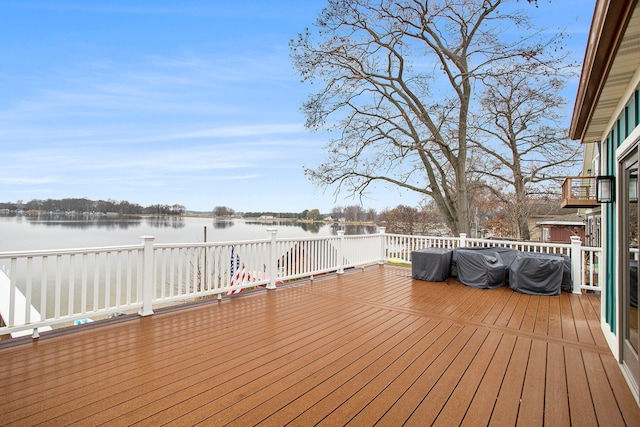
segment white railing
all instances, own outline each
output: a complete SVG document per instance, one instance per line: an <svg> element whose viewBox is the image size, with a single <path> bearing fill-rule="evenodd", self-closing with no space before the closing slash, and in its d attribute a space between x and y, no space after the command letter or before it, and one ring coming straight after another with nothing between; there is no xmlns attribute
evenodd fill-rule
<svg viewBox="0 0 640 427"><path fill-rule="evenodd" d="M582 264L580 280L580 290L595 291L600 292L602 289L602 283L603 277L599 273L599 266L602 259L602 249L597 247L589 247L583 246L580 251L581 255L581 264Z"/></svg>
<svg viewBox="0 0 640 427"><path fill-rule="evenodd" d="M0 253L0 263L8 280L8 297L7 312L1 314L6 325L0 329L0 334L13 333L28 329L27 325L49 326L85 318L87 313L108 314L125 308L134 309L141 306L140 295L141 276L140 271L142 245L61 250ZM25 297L24 306L16 306L15 296L20 291ZM25 320L23 324L14 322L17 317Z"/></svg>
<svg viewBox="0 0 640 427"><path fill-rule="evenodd" d="M271 289L284 282L332 272L342 273L344 269L386 262L411 262L412 251L427 248L452 248L472 246L499 246L528 251L564 254L572 258L573 291L601 290L598 268L600 248L581 247L579 241L568 244L553 244L470 239L463 235L459 238L386 234L382 227L380 233L371 235L345 236L343 231L332 237L292 239L277 239L277 230L271 228L267 239L248 241L178 244L154 244L154 237L142 236L140 244L114 247L0 253L0 264L6 272L8 290L0 298L7 298L9 302L2 315L5 325L0 327L0 336L33 330L33 336L37 337L40 328L105 317L124 312L137 312L144 316L153 314L154 308L186 300L205 298L220 298L247 288L264 287ZM15 298L20 293L25 298Z"/></svg>

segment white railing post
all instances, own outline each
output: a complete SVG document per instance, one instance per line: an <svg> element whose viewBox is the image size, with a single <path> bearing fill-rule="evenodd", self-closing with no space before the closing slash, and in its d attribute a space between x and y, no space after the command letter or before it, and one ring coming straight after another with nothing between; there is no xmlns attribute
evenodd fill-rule
<svg viewBox="0 0 640 427"><path fill-rule="evenodd" d="M338 230L337 233L339 238L338 242L337 255L338 258L337 263L337 274L344 274L344 240L345 230Z"/></svg>
<svg viewBox="0 0 640 427"><path fill-rule="evenodd" d="M142 305L140 312L139 310L139 315L144 316L152 315L153 313L152 305L154 284L154 247L153 243L156 237L150 236L141 236L143 247L142 282L142 297L141 295Z"/></svg>
<svg viewBox="0 0 640 427"><path fill-rule="evenodd" d="M267 231L269 234L270 239L268 253L268 260L267 271L269 282L266 288L271 290L276 289L277 273L277 269L276 248L276 243L277 229L273 228L268 228Z"/></svg>
<svg viewBox="0 0 640 427"><path fill-rule="evenodd" d="M582 257L581 242L580 237L576 236L571 236L571 266L572 288L572 293L577 294L581 294L582 274L582 266L583 262Z"/></svg>
<svg viewBox="0 0 640 427"><path fill-rule="evenodd" d="M384 264L386 259L386 227L379 227L380 245L380 254L378 264Z"/></svg>
<svg viewBox="0 0 640 427"><path fill-rule="evenodd" d="M467 247L467 243L466 238L467 237L466 233L460 233L459 238L459 247Z"/></svg>

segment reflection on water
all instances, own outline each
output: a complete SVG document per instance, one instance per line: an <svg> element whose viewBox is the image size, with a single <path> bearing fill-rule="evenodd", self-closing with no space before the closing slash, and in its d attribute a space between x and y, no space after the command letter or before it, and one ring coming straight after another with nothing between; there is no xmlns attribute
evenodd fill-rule
<svg viewBox="0 0 640 427"><path fill-rule="evenodd" d="M228 219L230 220L222 219L213 219L213 228L215 229L222 230L227 229L234 226L235 224L234 220Z"/></svg>
<svg viewBox="0 0 640 427"><path fill-rule="evenodd" d="M269 221L245 221L245 224L252 226L258 226L263 228L266 226L276 228L297 228L301 229L305 232L313 234L319 234L322 230L324 235L337 235L339 230L344 230L346 235L353 235L374 234L378 231L376 226L360 224L342 224L338 223L328 224L321 222L310 223L306 222L278 221L274 219Z"/></svg>
<svg viewBox="0 0 640 427"><path fill-rule="evenodd" d="M162 217L120 216L94 215L86 215L60 214L50 213L31 216L19 216L15 218L19 220L23 218L30 224L36 226L47 226L67 228L86 229L93 229L91 228L104 229L125 230L132 228L140 227L144 223L148 226L154 228L167 228L180 229L185 227L185 221L183 217L170 217L166 216ZM14 215L2 215L5 216L16 216Z"/></svg>
<svg viewBox="0 0 640 427"><path fill-rule="evenodd" d="M125 219L121 218L113 218L105 217L89 218L62 216L51 214L44 214L46 215L30 216L25 217L28 223L35 226L46 226L67 228L88 229L93 228L116 229L124 230L133 227L139 227L141 223L141 218L137 217L130 217Z"/></svg>
<svg viewBox="0 0 640 427"><path fill-rule="evenodd" d="M303 231L315 234L319 233L320 229L326 225L323 223L313 223L301 222L287 221L269 220L267 221L264 220L260 221L245 221L246 224L253 226L258 226L263 227L268 226L274 228L289 227L293 227L302 229Z"/></svg>
<svg viewBox="0 0 640 427"><path fill-rule="evenodd" d="M333 233L331 234L337 234L337 231L341 229L345 231L345 235L360 235L373 234L377 233L377 228L376 226L357 224L348 224L344 225L334 224L331 226Z"/></svg>
<svg viewBox="0 0 640 427"><path fill-rule="evenodd" d="M154 216L150 217L130 216L123 217L117 216L90 216L62 214L43 214L34 216L15 217L19 221L24 217L29 224L36 225L51 226L67 228L88 229L94 228L103 229L125 230L143 225L153 228L162 228L181 229L185 227L188 219L184 217ZM346 235L354 235L371 234L376 232L376 226L355 224L327 224L319 222L314 223L286 221L259 221L244 221L245 224L251 227L262 228L268 227L279 228L298 228L306 233L317 234L326 227L329 235L337 235L338 230L344 230ZM226 230L236 225L236 220L212 219L212 227L217 230ZM1 215L7 217L16 215Z"/></svg>
<svg viewBox="0 0 640 427"><path fill-rule="evenodd" d="M48 214L31 216L10 214L0 214L0 252L7 251L99 247L115 245L138 244L141 236L150 235L155 237L157 243L191 243L204 241L207 227L206 241L211 242L223 242L243 240L266 239L269 235L267 230L274 228L278 230L277 238L298 238L313 236L336 236L339 230L344 230L346 235L373 234L377 232L376 226L366 225L313 223L275 220L265 221L234 219L217 219L202 217L124 217L101 215L82 215Z"/></svg>
<svg viewBox="0 0 640 427"><path fill-rule="evenodd" d="M145 217L147 225L157 228L167 228L180 229L185 227L185 222L183 217L169 217L163 216L165 217Z"/></svg>

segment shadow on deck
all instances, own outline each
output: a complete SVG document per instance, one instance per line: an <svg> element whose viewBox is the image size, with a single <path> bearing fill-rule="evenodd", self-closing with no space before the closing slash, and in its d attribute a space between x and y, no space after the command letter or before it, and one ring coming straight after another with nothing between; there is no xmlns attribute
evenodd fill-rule
<svg viewBox="0 0 640 427"><path fill-rule="evenodd" d="M110 324L52 337L44 333L39 341L0 349L0 425L101 425L157 425L170 422L179 425L314 425L372 425L378 423L386 425L516 425L638 425L640 412L606 344L599 325L599 297L586 295L532 296L515 293L509 289L479 290L455 282L433 283L412 280L410 268L377 266L270 291L192 306Z"/></svg>

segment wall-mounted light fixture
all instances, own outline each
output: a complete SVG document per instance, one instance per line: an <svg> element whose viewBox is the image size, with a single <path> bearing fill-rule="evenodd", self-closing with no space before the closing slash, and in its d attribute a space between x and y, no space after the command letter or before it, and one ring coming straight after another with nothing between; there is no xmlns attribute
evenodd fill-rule
<svg viewBox="0 0 640 427"><path fill-rule="evenodd" d="M599 203L611 203L614 201L615 187L615 180L614 176L596 176L596 201Z"/></svg>

